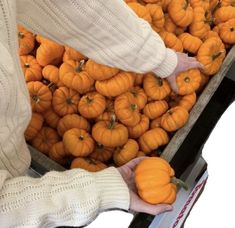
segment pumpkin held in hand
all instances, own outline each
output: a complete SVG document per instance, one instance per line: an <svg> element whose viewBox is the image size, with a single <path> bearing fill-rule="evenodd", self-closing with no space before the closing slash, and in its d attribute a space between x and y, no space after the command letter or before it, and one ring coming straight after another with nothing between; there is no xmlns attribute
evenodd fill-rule
<svg viewBox="0 0 235 228"><path fill-rule="evenodd" d="M177 185L180 185L187 189L187 187L184 182L174 177L175 174L173 169L171 167L168 162L161 158L157 157L150 157L152 158L147 158L141 161L137 166L135 170L135 181L139 196L148 203L153 204L158 204L162 203L171 204L176 200Z"/></svg>

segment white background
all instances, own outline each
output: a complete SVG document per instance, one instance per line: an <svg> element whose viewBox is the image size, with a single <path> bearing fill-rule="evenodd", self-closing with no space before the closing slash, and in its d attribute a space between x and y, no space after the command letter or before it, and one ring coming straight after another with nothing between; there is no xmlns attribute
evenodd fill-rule
<svg viewBox="0 0 235 228"><path fill-rule="evenodd" d="M226 228L235 227L235 211L234 207L235 203L235 131L235 103L233 103L224 114L219 121L214 129L205 145L202 153L204 158L208 164L209 177L207 183L203 192L199 199L193 208L185 224L184 228L196 228L200 227L205 228L209 227L218 228ZM120 211L111 211L100 214L87 228L127 228L133 217L133 215Z"/></svg>

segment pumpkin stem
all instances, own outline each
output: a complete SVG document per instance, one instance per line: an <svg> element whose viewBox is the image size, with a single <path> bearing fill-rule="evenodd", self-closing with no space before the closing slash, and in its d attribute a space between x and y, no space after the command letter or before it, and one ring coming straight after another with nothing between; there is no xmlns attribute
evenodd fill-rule
<svg viewBox="0 0 235 228"><path fill-rule="evenodd" d="M93 98L92 100L89 96L86 96L86 102L89 104L93 102Z"/></svg>
<svg viewBox="0 0 235 228"><path fill-rule="evenodd" d="M157 80L158 86L162 86L163 84L163 80L161 78L157 78Z"/></svg>
<svg viewBox="0 0 235 228"><path fill-rule="evenodd" d="M88 163L93 165L97 165L96 161L94 159L90 158L85 158L85 159Z"/></svg>
<svg viewBox="0 0 235 228"><path fill-rule="evenodd" d="M79 73L80 72L81 72L85 63L85 60L81 60L79 63L78 67L74 70Z"/></svg>
<svg viewBox="0 0 235 228"><path fill-rule="evenodd" d="M212 59L213 61L220 56L223 52L224 51L221 51L212 55Z"/></svg>
<svg viewBox="0 0 235 228"><path fill-rule="evenodd" d="M24 37L24 33L20 32L18 32L18 37L21 39L25 38Z"/></svg>
<svg viewBox="0 0 235 228"><path fill-rule="evenodd" d="M231 27L230 30L232 33L234 31L234 27Z"/></svg>
<svg viewBox="0 0 235 228"><path fill-rule="evenodd" d="M25 63L24 66L25 68L29 68L30 66L30 64L29 63Z"/></svg>
<svg viewBox="0 0 235 228"><path fill-rule="evenodd" d="M74 104L73 99L72 101L72 97L71 99L70 97L66 99L66 103L70 105Z"/></svg>
<svg viewBox="0 0 235 228"><path fill-rule="evenodd" d="M39 103L40 101L40 97L36 95L34 95L33 94L32 99L35 103Z"/></svg>
<svg viewBox="0 0 235 228"><path fill-rule="evenodd" d="M97 148L99 149L103 149L104 148L103 144L97 143Z"/></svg>
<svg viewBox="0 0 235 228"><path fill-rule="evenodd" d="M187 84L188 83L190 82L190 78L188 76L184 78L184 80Z"/></svg>
<svg viewBox="0 0 235 228"><path fill-rule="evenodd" d="M116 117L114 113L112 116L111 114L111 120L108 125L108 129L113 129L114 126L116 121Z"/></svg>
<svg viewBox="0 0 235 228"><path fill-rule="evenodd" d="M185 5L184 3L183 9L186 10L188 6L189 2L188 4L188 0L185 0Z"/></svg>
<svg viewBox="0 0 235 228"><path fill-rule="evenodd" d="M80 135L79 138L80 141L83 141L84 140L84 136L82 135Z"/></svg>
<svg viewBox="0 0 235 228"><path fill-rule="evenodd" d="M138 109L138 108L137 104L132 104L130 105L132 110L133 111L134 111Z"/></svg>
<svg viewBox="0 0 235 228"><path fill-rule="evenodd" d="M171 183L176 184L174 185L182 187L186 190L188 190L188 187L185 182L175 177L172 177L171 179Z"/></svg>

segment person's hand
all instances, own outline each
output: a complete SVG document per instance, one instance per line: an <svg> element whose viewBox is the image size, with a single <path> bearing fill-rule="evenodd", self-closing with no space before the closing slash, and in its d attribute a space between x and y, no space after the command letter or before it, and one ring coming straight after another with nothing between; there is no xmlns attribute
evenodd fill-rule
<svg viewBox="0 0 235 228"><path fill-rule="evenodd" d="M197 68L202 69L203 67L204 66L195 59L197 58L191 57L184 53L176 52L178 60L177 66L176 67L174 71L171 75L166 78L168 81L171 87L174 92L178 93L178 90L176 82L176 76L180 73L184 71L186 71L193 68Z"/></svg>
<svg viewBox="0 0 235 228"><path fill-rule="evenodd" d="M165 204L152 205L145 202L137 195L137 191L134 179L134 170L137 164L141 161L147 157L140 157L132 160L126 164L118 168L118 170L122 176L128 187L130 192L130 208L129 208L131 211L148 213L149 214L156 215L166 211L170 211L174 208L171 205Z"/></svg>

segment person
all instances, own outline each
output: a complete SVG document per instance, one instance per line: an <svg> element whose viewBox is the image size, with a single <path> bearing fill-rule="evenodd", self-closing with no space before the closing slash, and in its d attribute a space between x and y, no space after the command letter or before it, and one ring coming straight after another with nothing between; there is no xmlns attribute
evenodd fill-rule
<svg viewBox="0 0 235 228"><path fill-rule="evenodd" d="M40 178L33 178L26 175L31 159L24 137L24 132L29 122L31 115L31 109L27 90L18 57L17 30L17 24L21 24L36 34L40 34L61 44L67 45L76 49L88 57L99 63L138 73L152 72L163 78L167 78L173 89L177 90L175 80L176 75L182 71L202 66L193 58L189 57L185 54L178 53L166 47L158 34L153 31L148 23L138 18L136 14L130 10L124 1L118 0L107 1L97 0L40 0L0 0L0 27L1 31L0 40L0 171L0 221L1 227L45 227L68 226L80 226L88 224L102 211L114 208L156 214L172 209L171 205L150 205L142 201L135 193L133 174L133 170L136 165L143 158L134 160L118 169L111 167L96 173L90 173L81 169L75 169L62 172L49 172Z"/></svg>
<svg viewBox="0 0 235 228"><path fill-rule="evenodd" d="M205 186L203 193L199 198L193 208L184 225L185 228L210 227L216 228L227 227L235 227L233 205L235 204L234 185L232 180L234 172L234 158L235 158L233 150L234 146L234 136L231 129L235 126L235 102L233 101L219 120L205 144L202 153L203 157L208 163L208 168L209 177Z"/></svg>

